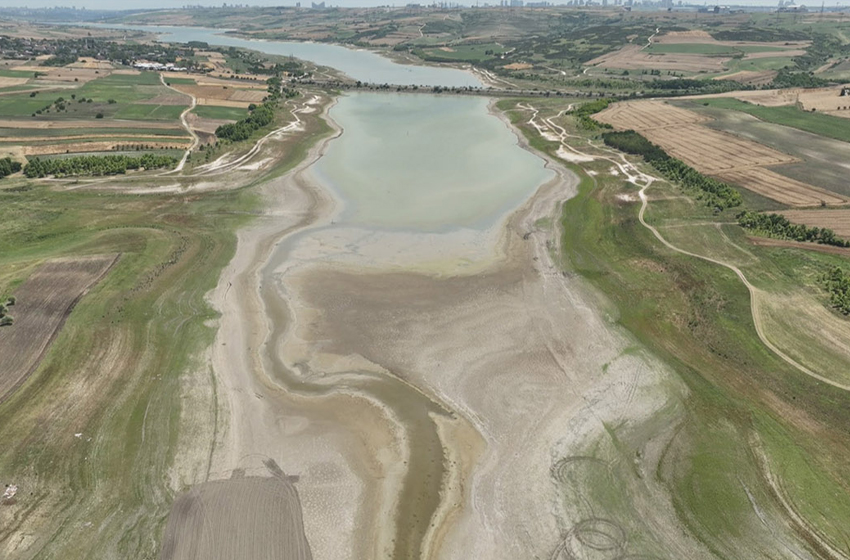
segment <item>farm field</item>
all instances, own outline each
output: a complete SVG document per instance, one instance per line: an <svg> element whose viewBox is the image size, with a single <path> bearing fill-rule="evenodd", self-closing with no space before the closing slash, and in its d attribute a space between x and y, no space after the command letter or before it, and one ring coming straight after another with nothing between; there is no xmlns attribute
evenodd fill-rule
<svg viewBox="0 0 850 560"><path fill-rule="evenodd" d="M850 203L850 198L798 181L762 167L749 167L714 173L715 176L728 183L743 186L763 196L792 207L801 207L825 205L833 206Z"/></svg>
<svg viewBox="0 0 850 560"><path fill-rule="evenodd" d="M721 109L697 103L689 106L699 113L713 117L713 120L703 123L704 126L733 134L774 148L797 158L798 162L775 167L773 171L801 182L825 189L845 197L850 196L850 186L847 182L846 156L848 143L783 125L763 121L745 112Z"/></svg>
<svg viewBox="0 0 850 560"><path fill-rule="evenodd" d="M792 222L806 225L812 227L816 227L832 229L839 236L845 238L850 239L850 209L822 209L820 210L792 210L784 211L783 214Z"/></svg>
<svg viewBox="0 0 850 560"><path fill-rule="evenodd" d="M173 513L169 518L163 540L162 560L195 560L199 558L214 560L277 558L291 560L311 560L310 546L304 533L300 502L295 486L273 461L269 459L271 476L246 476L238 474L228 479L212 481L197 485L176 500Z"/></svg>
<svg viewBox="0 0 850 560"><path fill-rule="evenodd" d="M702 172L743 187L781 203L793 206L840 205L850 201L845 193L835 192L821 185L816 186L803 179L786 176L781 173L791 165L807 167L803 153L790 153L776 149L774 139L770 137L758 138L764 142L755 141L735 128L717 126L715 112L706 111L697 102L687 105L680 99L674 103L659 101L635 101L615 103L595 116L598 120L622 130L634 129L670 154ZM685 105L699 110L688 110Z"/></svg>
<svg viewBox="0 0 850 560"><path fill-rule="evenodd" d="M719 97L704 100L701 103L714 107L747 113L763 121L791 127L822 136L850 143L850 120L841 119L830 114L802 110L795 105L771 106L763 106L733 98ZM850 98L847 98L847 106L850 111Z"/></svg>
<svg viewBox="0 0 850 560"><path fill-rule="evenodd" d="M718 41L705 31L666 32L653 38L651 44L644 45L630 44L619 49L588 61L586 65L604 68L630 70L638 69L713 74L728 71L762 71L782 67L794 57L804 54L809 42Z"/></svg>
<svg viewBox="0 0 850 560"><path fill-rule="evenodd" d="M0 151L18 158L45 154L98 152L134 148L144 144L148 150L187 148L192 139L178 119L190 102L190 98L163 85L157 73L125 70L112 72L101 62L81 60L67 67L55 67L44 69L47 74L90 72L88 79L71 82L59 90L36 90L0 96ZM47 78L36 78L32 84L37 85Z"/></svg>
<svg viewBox="0 0 850 560"><path fill-rule="evenodd" d="M70 257L52 260L42 265L20 286L15 290L16 302L9 312L14 318L14 324L1 328L0 337L0 384L0 403L7 398L11 392L23 382L37 366L79 299L101 279L118 259L117 255Z"/></svg>

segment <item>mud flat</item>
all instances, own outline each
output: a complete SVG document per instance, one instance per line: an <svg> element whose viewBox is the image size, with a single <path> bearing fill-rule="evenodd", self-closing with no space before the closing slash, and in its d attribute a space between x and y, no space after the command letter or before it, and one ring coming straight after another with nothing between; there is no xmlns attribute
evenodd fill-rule
<svg viewBox="0 0 850 560"><path fill-rule="evenodd" d="M436 206L423 204L423 215L404 215L411 225L355 209L364 201L355 187L323 184L312 166L325 152L345 148L345 137L318 144L296 170L263 186L267 214L239 234L238 250L211 299L223 315L212 354L219 398L219 424L208 477L195 483L231 480L234 471L249 478L269 477L269 461L294 478L302 509L290 508L288 516L303 515L304 532L313 558L464 558L575 557L591 535L612 526L620 552L634 553L621 536L634 529L634 519L601 518L588 499L566 499L573 477L562 475L572 458L601 455L593 460L606 462L606 423L642 423L681 396L683 390L653 358L636 351L599 308L603 305L580 282L562 274L556 263L557 229L537 227L541 218L555 217L561 201L573 194L578 180L570 171L520 150L516 135L484 110L478 117L498 125L500 141L508 140L506 157L528 158L531 182L517 192L493 191L488 195L502 201L470 216L446 205L446 216L434 215ZM693 558L701 554L681 533L670 502L647 503L645 514ZM439 165L421 152L412 152L399 166ZM191 522L181 539L197 539ZM458 98L445 98L441 103L478 103ZM433 111L424 109L422 119L434 119ZM491 181L483 168L478 181ZM393 180L386 189L405 188ZM170 551L184 545L169 540Z"/></svg>

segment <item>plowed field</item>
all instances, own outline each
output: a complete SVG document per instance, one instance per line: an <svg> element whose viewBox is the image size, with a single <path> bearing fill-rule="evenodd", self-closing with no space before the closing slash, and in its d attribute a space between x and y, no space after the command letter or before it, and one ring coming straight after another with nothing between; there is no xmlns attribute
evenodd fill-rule
<svg viewBox="0 0 850 560"><path fill-rule="evenodd" d="M9 314L15 318L12 325L0 328L0 403L4 400L35 370L75 305L86 292L105 275L117 259L116 255L56 259L45 263L21 286L15 291L17 303L9 308Z"/></svg>

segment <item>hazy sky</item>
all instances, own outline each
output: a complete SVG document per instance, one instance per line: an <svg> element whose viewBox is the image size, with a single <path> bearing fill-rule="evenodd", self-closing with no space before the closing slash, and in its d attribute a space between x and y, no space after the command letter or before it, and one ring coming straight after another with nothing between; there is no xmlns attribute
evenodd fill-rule
<svg viewBox="0 0 850 560"><path fill-rule="evenodd" d="M182 6L187 4L211 6L221 6L222 1L198 0L125 0L118 2L114 0L0 0L0 17L2 17L2 7L19 7L24 6L32 8L60 6L74 6L78 8L97 9L173 8ZM401 6L411 2L416 3L429 4L432 0L355 0L326 0L328 5L347 7L364 6L396 5ZM779 0L685 0L685 3L704 4L713 4L720 3L725 4L773 6L777 4ZM278 6L294 6L297 0L228 0L228 4L269 5ZM798 4L817 7L821 6L821 0L797 0ZM482 5L486 2L494 5L499 3L499 0L479 0ZM835 6L840 3L835 0L826 0L826 6ZM474 4L475 0L450 0L465 4ZM556 4L566 3L566 0L549 0ZM840 5L848 5L850 0L841 0ZM302 0L302 5L308 6L311 0Z"/></svg>

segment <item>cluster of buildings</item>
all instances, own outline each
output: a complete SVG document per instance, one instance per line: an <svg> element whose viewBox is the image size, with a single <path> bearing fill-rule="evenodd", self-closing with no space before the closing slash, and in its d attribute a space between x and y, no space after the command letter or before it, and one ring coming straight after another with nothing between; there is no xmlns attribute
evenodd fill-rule
<svg viewBox="0 0 850 560"><path fill-rule="evenodd" d="M173 72L184 72L188 71L188 67L183 67L177 66L172 63L163 64L156 62L137 61L133 63L133 67L140 70L166 71Z"/></svg>

